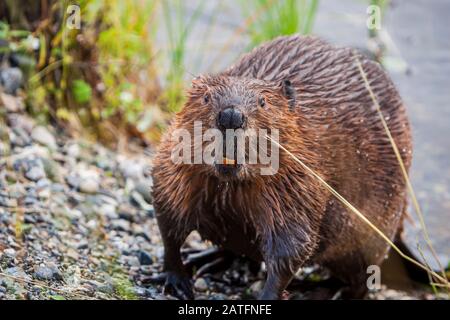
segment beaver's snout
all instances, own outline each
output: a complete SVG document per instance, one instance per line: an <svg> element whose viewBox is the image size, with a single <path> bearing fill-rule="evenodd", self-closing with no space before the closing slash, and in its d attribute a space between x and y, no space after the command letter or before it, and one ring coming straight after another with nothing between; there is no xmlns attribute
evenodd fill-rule
<svg viewBox="0 0 450 320"><path fill-rule="evenodd" d="M219 112L217 119L218 127L223 130L230 129L235 129L242 128L244 123L244 117L243 113L236 109L232 107L229 107L224 110Z"/></svg>

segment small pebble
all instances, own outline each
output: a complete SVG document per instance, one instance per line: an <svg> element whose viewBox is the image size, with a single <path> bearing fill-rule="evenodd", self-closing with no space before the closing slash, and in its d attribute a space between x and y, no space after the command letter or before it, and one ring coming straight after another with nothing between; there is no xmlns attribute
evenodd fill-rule
<svg viewBox="0 0 450 320"><path fill-rule="evenodd" d="M89 178L85 180L81 180L79 186L80 191L85 193L92 194L97 193L99 189L99 182L91 178Z"/></svg>
<svg viewBox="0 0 450 320"><path fill-rule="evenodd" d="M54 137L46 127L42 126L38 126L32 129L31 138L38 143L47 147L52 150L56 150L57 146L56 141Z"/></svg>
<svg viewBox="0 0 450 320"><path fill-rule="evenodd" d="M38 266L35 272L36 279L37 278L40 280L52 280L54 277L54 271L50 268L46 266Z"/></svg>
<svg viewBox="0 0 450 320"><path fill-rule="evenodd" d="M208 285L205 279L201 277L195 280L194 287L197 291L204 292L208 289Z"/></svg>
<svg viewBox="0 0 450 320"><path fill-rule="evenodd" d="M45 172L43 168L38 166L35 166L33 167L25 173L25 177L32 181L36 181L35 182L46 177Z"/></svg>
<svg viewBox="0 0 450 320"><path fill-rule="evenodd" d="M139 253L139 260L141 265L149 265L153 264L153 260L149 253L148 253L145 251L141 250Z"/></svg>

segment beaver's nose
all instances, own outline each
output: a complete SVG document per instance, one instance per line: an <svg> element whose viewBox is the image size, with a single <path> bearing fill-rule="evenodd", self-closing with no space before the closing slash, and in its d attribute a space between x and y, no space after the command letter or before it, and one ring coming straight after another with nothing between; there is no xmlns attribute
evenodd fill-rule
<svg viewBox="0 0 450 320"><path fill-rule="evenodd" d="M231 107L229 107L224 110L219 112L218 119L218 124L221 129L235 129L242 128L242 127L244 123L244 117L242 113L242 112Z"/></svg>

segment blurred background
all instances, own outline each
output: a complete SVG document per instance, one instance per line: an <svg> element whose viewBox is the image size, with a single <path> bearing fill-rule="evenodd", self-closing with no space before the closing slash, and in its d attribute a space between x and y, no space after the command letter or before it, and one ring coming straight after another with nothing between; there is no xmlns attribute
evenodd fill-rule
<svg viewBox="0 0 450 320"><path fill-rule="evenodd" d="M157 274L162 251L155 222L147 219L153 214L149 191L151 187L151 158L159 139L175 113L183 107L184 89L195 75L220 72L231 65L239 56L266 41L278 36L297 33L317 35L336 45L355 47L381 63L389 72L405 101L412 125L414 140L414 153L411 177L424 213L432 242L444 268L450 260L450 143L448 138L450 118L450 40L448 25L450 2L445 0L283 0L227 0L129 0L125 1L87 0L1 0L0 5L0 224L0 268L0 297L63 298L77 295L101 298L154 297L158 289L146 286L141 274ZM407 242L419 256L424 255L434 268L439 266L426 250L418 221L411 207L412 221L406 223ZM368 30L369 5L377 5L381 19L381 29ZM88 290L106 284L101 297ZM201 241L193 236L191 246L202 246ZM26 280L22 287L13 281L14 277ZM45 286L32 281L48 281Z"/></svg>

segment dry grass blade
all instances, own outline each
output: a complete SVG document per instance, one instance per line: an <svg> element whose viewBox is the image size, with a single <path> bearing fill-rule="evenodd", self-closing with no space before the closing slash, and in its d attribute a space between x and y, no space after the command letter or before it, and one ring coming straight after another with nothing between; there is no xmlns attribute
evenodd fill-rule
<svg viewBox="0 0 450 320"><path fill-rule="evenodd" d="M422 259L427 267L427 269L428 267L431 271L432 269L428 263L418 242L417 240L417 249L419 252ZM432 276L428 271L427 273L428 279L434 293L436 296L438 293L437 287L434 284Z"/></svg>
<svg viewBox="0 0 450 320"><path fill-rule="evenodd" d="M445 275L445 271L430 240L427 228L424 221L423 214L411 183L406 169L397 146L392 136L388 126L385 120L381 111L381 108L378 102L367 78L367 75L364 70L360 61L355 54L355 59L359 70L364 81L365 85L376 108L386 133L389 139L394 152L398 161L408 189L411 198L417 214L419 219L426 243L438 265L447 285L449 285Z"/></svg>
<svg viewBox="0 0 450 320"><path fill-rule="evenodd" d="M444 285L450 290L450 287L447 282L446 278L427 268L426 266L405 254L401 250L377 227L365 216L349 202L341 195L320 176L297 157L270 136L266 135L266 138L274 143L283 150L305 169L306 171L318 180L340 201L352 212L359 218L369 226L382 238L403 258L414 264L420 268L430 273L436 280Z"/></svg>

